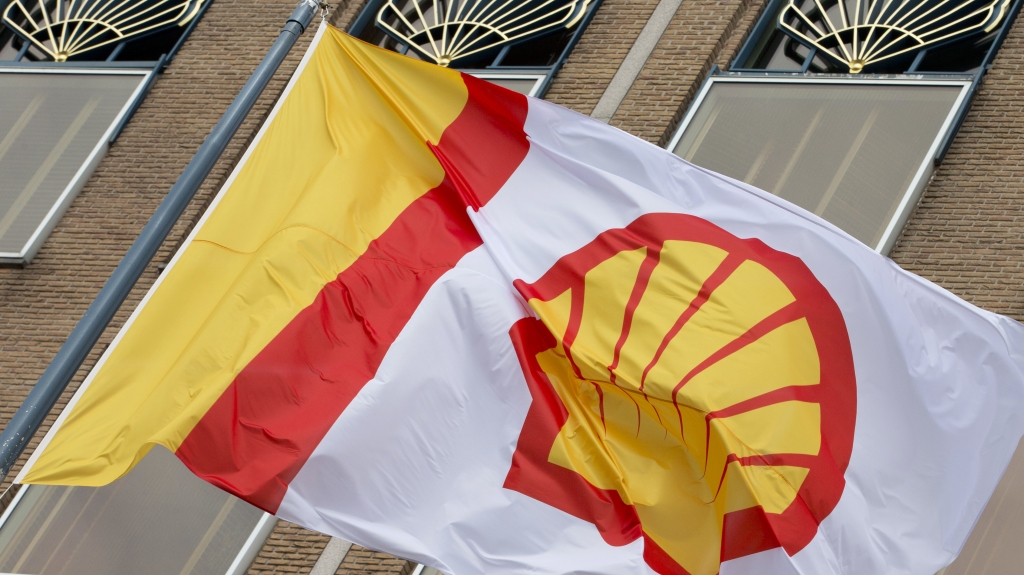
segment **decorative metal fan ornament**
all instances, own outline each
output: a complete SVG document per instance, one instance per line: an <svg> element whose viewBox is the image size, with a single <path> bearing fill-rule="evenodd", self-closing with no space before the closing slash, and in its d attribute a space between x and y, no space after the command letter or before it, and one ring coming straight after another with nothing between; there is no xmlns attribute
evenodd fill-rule
<svg viewBox="0 0 1024 575"><path fill-rule="evenodd" d="M58 0L55 7L45 0L14 0L4 11L3 22L26 40L58 62L100 47L174 26L183 26L196 17L205 0Z"/></svg>
<svg viewBox="0 0 1024 575"><path fill-rule="evenodd" d="M957 39L979 31L992 32L1006 15L1010 0L811 0L804 2L806 9L797 4L797 0L792 0L780 13L779 26L785 33L809 47L817 48L819 53L847 66L851 73L859 73L866 67L881 61L910 53L926 47Z"/></svg>
<svg viewBox="0 0 1024 575"><path fill-rule="evenodd" d="M558 28L569 28L579 22L592 0L389 0L377 15L377 26L390 36L426 58L442 66L447 66L455 61L493 49L512 42L540 35Z"/></svg>

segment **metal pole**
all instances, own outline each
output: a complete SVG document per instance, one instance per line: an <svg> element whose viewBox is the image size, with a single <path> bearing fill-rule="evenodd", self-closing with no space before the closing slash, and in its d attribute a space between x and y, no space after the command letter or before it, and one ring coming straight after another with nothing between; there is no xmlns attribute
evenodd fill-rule
<svg viewBox="0 0 1024 575"><path fill-rule="evenodd" d="M58 352L0 436L0 481L6 476L75 374L205 179L268 83L300 36L312 21L320 6L317 0L300 0L274 44L201 146Z"/></svg>

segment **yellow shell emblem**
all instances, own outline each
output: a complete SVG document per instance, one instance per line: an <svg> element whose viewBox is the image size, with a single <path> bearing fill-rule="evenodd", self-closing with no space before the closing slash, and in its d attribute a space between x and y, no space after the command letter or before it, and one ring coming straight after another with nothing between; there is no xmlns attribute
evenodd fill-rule
<svg viewBox="0 0 1024 575"><path fill-rule="evenodd" d="M511 332L534 399L505 485L595 524L608 543L619 546L643 537L646 562L658 573L715 575L722 561L781 546L792 554L807 544L841 495L852 442L856 404L852 355L842 315L827 291L798 258L773 250L757 240L742 240L699 218L675 214L650 214L623 229L606 232L584 248L563 258L537 282L516 284L538 317L520 322Z"/></svg>

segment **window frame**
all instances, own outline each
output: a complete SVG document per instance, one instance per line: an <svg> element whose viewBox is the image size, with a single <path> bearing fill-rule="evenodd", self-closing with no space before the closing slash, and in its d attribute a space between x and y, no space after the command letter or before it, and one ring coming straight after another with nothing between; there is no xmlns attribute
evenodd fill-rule
<svg viewBox="0 0 1024 575"><path fill-rule="evenodd" d="M945 142L954 134L959 125L957 120L973 92L975 83L973 77L953 76L943 79L849 77L790 75L711 74L706 79L666 147L668 151L673 153L706 97L715 83L778 84L884 85L960 87L960 93L954 102L916 172L910 186L904 191L897 208L887 225L877 245L868 246L881 255L887 255L895 244L913 209L922 195L941 159Z"/></svg>
<svg viewBox="0 0 1024 575"><path fill-rule="evenodd" d="M264 511L261 517L226 571L224 575L244 575L247 571L277 524L277 518ZM0 517L0 529L4 526L17 506L30 489L43 486L22 485ZM0 573L0 575L27 575L23 574Z"/></svg>
<svg viewBox="0 0 1024 575"><path fill-rule="evenodd" d="M487 70L469 69L462 69L461 72L468 74L480 79L489 81L505 79L514 80L533 80L534 84L530 90L526 95L532 97L537 97L541 90L548 76L543 73L504 73Z"/></svg>
<svg viewBox="0 0 1024 575"><path fill-rule="evenodd" d="M85 67L27 66L0 66L0 74L50 74L73 75L130 75L139 77L139 83L82 164L58 197L30 237L18 252L0 252L0 264L27 265L37 255L43 244L96 170L123 126L124 122L138 106L150 88L158 72L158 68L118 67L103 67L99 66Z"/></svg>
<svg viewBox="0 0 1024 575"><path fill-rule="evenodd" d="M169 51L155 61L116 60L128 44L153 35L147 34L129 38L117 44L105 60L78 60L63 62L24 60L32 42L25 42L22 49L13 60L0 60L0 73L111 74L135 74L146 77L114 120L102 139L92 151L83 165L73 178L20 252L0 252L0 266L27 266L37 254L72 202L91 177L98 165L145 99L154 83L174 59L192 33L204 17L214 0L203 0L199 11L186 25ZM6 7L7 1L0 0L0 8ZM0 21L0 27L6 26Z"/></svg>

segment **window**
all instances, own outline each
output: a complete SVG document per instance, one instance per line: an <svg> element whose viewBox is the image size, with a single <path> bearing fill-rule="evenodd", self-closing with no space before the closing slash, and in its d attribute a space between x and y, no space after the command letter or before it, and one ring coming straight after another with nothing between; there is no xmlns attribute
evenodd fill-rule
<svg viewBox="0 0 1024 575"><path fill-rule="evenodd" d="M531 96L542 97L601 3L601 0L567 0L483 3L464 0L445 2L438 0L370 0L348 32L370 43L413 57L454 67L478 77Z"/></svg>
<svg viewBox="0 0 1024 575"><path fill-rule="evenodd" d="M113 4L106 0L81 0L74 2L39 2L35 0L0 1L0 264L25 265L31 261L140 103L154 80L169 62L209 6L209 0L175 0Z"/></svg>
<svg viewBox="0 0 1024 575"><path fill-rule="evenodd" d="M546 74L529 74L495 73L468 71L474 76L499 85L510 90L515 91L530 96L537 96L544 85L546 78Z"/></svg>
<svg viewBox="0 0 1024 575"><path fill-rule="evenodd" d="M24 486L0 520L0 573L42 575L72 574L77 575L238 575L245 572L276 523L271 516L219 490L197 478L169 452L162 448L155 448L129 474L110 485L98 488L52 486Z"/></svg>
<svg viewBox="0 0 1024 575"><path fill-rule="evenodd" d="M938 149L970 87L970 81L902 81L805 79L774 79L716 76L704 86L669 149L691 162L778 195L822 217L879 251L889 250L910 211L930 177Z"/></svg>
<svg viewBox="0 0 1024 575"><path fill-rule="evenodd" d="M942 162L983 76L1021 8L1022 0L969 0L952 4L938 0L895 3L884 0L770 0L761 18L726 73L714 67L668 147L691 162L769 191L817 214L884 254L892 248L936 166Z"/></svg>
<svg viewBox="0 0 1024 575"><path fill-rule="evenodd" d="M105 154L114 131L142 90L152 71L130 70L0 69L0 175L0 263L26 263L32 258Z"/></svg>

